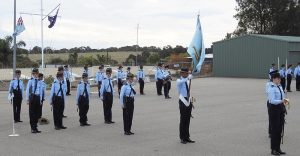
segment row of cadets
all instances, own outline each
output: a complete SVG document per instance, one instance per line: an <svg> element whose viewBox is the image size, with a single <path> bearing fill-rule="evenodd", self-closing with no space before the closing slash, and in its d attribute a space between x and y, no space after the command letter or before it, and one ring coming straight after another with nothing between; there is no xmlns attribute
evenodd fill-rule
<svg viewBox="0 0 300 156"><path fill-rule="evenodd" d="M38 79L38 73L39 73L38 69L34 68L32 71L32 77L28 82L26 89L26 99L27 103L29 106L29 114L31 130L32 133L39 133L42 132L38 130L37 125L39 117L40 111L40 106L42 103L42 96L43 84Z"/></svg>
<svg viewBox="0 0 300 156"><path fill-rule="evenodd" d="M122 86L120 94L120 103L123 110L123 117L124 131L124 135L132 135L135 133L131 132L131 129L132 123L134 108L134 97L136 93L132 86L134 76L132 73L128 73L126 79L127 79L127 83L126 84Z"/></svg>
<svg viewBox="0 0 300 156"><path fill-rule="evenodd" d="M139 67L138 73L137 71L136 77L139 83L140 94L143 95L145 95L144 91L144 87L145 81L144 83L145 76L144 69L143 71L143 67L141 64Z"/></svg>
<svg viewBox="0 0 300 156"><path fill-rule="evenodd" d="M72 95L70 93L70 85L71 73L70 73L68 65L65 65L64 68L64 79L66 80L67 90L66 96Z"/></svg>
<svg viewBox="0 0 300 156"><path fill-rule="evenodd" d="M162 95L162 89L163 85L164 73L162 67L163 64L162 63L158 63L158 64L155 74L156 85L157 91L157 95L160 95L158 96Z"/></svg>
<svg viewBox="0 0 300 156"><path fill-rule="evenodd" d="M87 121L88 121L87 114L89 109L89 105L90 89L90 85L88 81L88 75L87 73L83 73L82 76L82 81L78 84L77 88L76 101L77 107L78 105L79 114L80 120L79 118L80 126L90 126Z"/></svg>
<svg viewBox="0 0 300 156"><path fill-rule="evenodd" d="M98 86L99 98L100 96L100 90L102 82L105 76L104 70L102 69L104 69L104 65L100 65L99 67L99 71L96 73L96 77L95 80Z"/></svg>
<svg viewBox="0 0 300 156"><path fill-rule="evenodd" d="M56 79L53 83L51 87L50 98L50 104L52 107L53 114L54 124L56 130L65 129L68 127L63 126L63 113L65 106L66 88L65 88L63 83L64 79L63 73L59 72L58 71L56 75Z"/></svg>
<svg viewBox="0 0 300 156"><path fill-rule="evenodd" d="M192 141L190 138L189 128L190 124L190 120L191 116L192 106L190 98L191 98L190 93L189 85L191 82L192 76L189 72L188 68L182 68L180 72L180 74L181 76L179 80L178 78L176 84L179 95L179 103L180 115L179 134L181 141L182 144L190 143L194 143L196 141Z"/></svg>
<svg viewBox="0 0 300 156"><path fill-rule="evenodd" d="M123 70L123 66L120 65L117 72L117 76L118 90L118 94L120 95L121 88L123 84L125 77L126 79L125 74L127 73L123 72L122 68Z"/></svg>
<svg viewBox="0 0 300 156"><path fill-rule="evenodd" d="M163 72L163 74L164 80L163 78L164 93L165 99L170 99L171 97L169 96L169 92L171 88L171 83L172 79L171 74L169 70L169 65L165 65Z"/></svg>
<svg viewBox="0 0 300 156"><path fill-rule="evenodd" d="M23 98L24 92L24 86L23 82L20 78L21 74L21 71L20 70L16 70L15 73L15 78L12 80L11 81L9 87L9 93L8 97L9 101L11 101L13 105L14 121L15 123L22 122L20 118L21 106Z"/></svg>
<svg viewBox="0 0 300 156"><path fill-rule="evenodd" d="M106 71L106 77L103 79L102 84L100 90L100 97L103 102L104 120L106 124L111 124L115 122L113 121L112 120L112 110L111 112L113 101L113 85L111 76L112 72L112 70L111 68L107 68Z"/></svg>

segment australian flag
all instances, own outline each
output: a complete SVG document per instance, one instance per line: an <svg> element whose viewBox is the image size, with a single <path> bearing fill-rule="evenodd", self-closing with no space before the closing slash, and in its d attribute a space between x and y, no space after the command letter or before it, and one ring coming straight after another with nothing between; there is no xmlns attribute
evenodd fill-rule
<svg viewBox="0 0 300 156"><path fill-rule="evenodd" d="M57 11L55 15L53 16L48 16L48 19L50 23L48 27L49 28L51 28L55 25L58 13L59 9L57 9Z"/></svg>

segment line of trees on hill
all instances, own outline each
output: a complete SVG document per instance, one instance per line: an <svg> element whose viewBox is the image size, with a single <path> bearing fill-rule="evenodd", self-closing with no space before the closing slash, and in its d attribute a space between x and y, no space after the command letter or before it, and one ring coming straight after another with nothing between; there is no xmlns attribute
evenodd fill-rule
<svg viewBox="0 0 300 156"><path fill-rule="evenodd" d="M169 45L163 47L163 48L152 46L139 47L139 46L134 45L132 46L126 46L118 48L116 47L112 47L104 49L93 49L88 46L77 47L68 49L66 48L55 50L47 46L44 50L44 54L49 54L68 53L68 60L63 60L62 58L54 56L51 60L45 63L48 64L69 64L73 66L82 66L86 65L93 66L101 64L106 64L115 65L122 64L131 65L135 65L136 59L137 59L138 64L151 65L155 64L163 59L167 59L173 54L186 53L187 48L179 45L173 47ZM29 50L25 49L26 43L23 41L19 41L17 44L17 67L38 67L41 61L33 62L35 61L30 60L30 54L41 54L41 48L37 46ZM11 68L13 63L12 61L13 49L12 43L14 39L10 36L0 39L0 68ZM78 53L103 52L132 52L136 51L143 52L137 55L132 54L128 55L128 57L125 62L118 62L112 58L109 54L108 56L99 54L96 55L96 57L90 56L79 56ZM212 53L212 49L210 48L206 49L206 53Z"/></svg>

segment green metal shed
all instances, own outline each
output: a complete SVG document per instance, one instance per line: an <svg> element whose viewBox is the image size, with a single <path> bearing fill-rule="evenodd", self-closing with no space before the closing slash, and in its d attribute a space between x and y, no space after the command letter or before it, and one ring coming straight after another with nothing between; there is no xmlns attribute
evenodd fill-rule
<svg viewBox="0 0 300 156"><path fill-rule="evenodd" d="M300 60L300 37L287 36L265 35L252 34L238 37L226 40L219 41L213 43L213 52L214 56L213 65L213 75L217 77L234 77L257 78L268 78L268 72L270 67L272 63L278 64L278 56L280 64L285 64L287 58L288 64L296 65Z"/></svg>

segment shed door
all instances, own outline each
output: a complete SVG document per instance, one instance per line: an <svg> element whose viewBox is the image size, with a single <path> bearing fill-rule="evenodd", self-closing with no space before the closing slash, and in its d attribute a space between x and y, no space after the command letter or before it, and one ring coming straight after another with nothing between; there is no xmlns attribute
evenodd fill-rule
<svg viewBox="0 0 300 156"><path fill-rule="evenodd" d="M288 64L293 64L294 66L297 65L298 62L300 62L300 51L293 51L289 52L289 59Z"/></svg>

